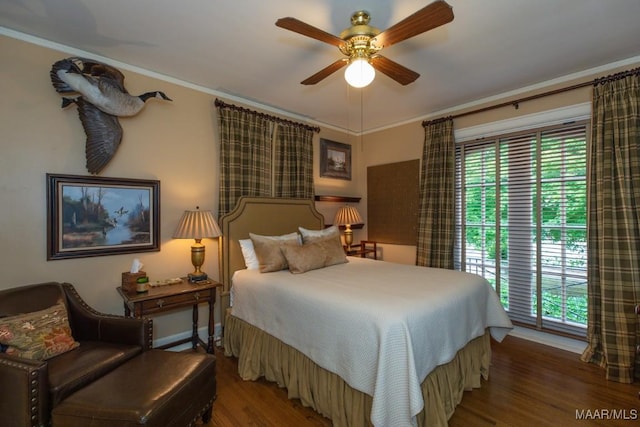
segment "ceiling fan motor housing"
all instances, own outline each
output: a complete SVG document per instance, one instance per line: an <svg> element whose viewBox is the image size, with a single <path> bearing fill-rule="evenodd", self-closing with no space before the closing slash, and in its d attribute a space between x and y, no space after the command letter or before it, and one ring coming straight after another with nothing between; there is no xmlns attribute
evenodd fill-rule
<svg viewBox="0 0 640 427"><path fill-rule="evenodd" d="M341 32L340 36L346 43L340 47L341 52L351 59L360 58L368 58L381 49L372 44L372 40L381 32L378 28L368 25L370 21L370 14L366 11L357 11L352 15L351 20L352 26Z"/></svg>

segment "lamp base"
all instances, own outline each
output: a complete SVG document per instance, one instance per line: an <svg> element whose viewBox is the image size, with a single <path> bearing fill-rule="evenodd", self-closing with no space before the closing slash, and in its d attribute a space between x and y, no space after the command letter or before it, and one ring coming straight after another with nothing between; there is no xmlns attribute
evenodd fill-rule
<svg viewBox="0 0 640 427"><path fill-rule="evenodd" d="M199 281L208 280L208 276L205 272L201 272L197 274L193 273L188 273L188 278L189 282L194 283Z"/></svg>
<svg viewBox="0 0 640 427"><path fill-rule="evenodd" d="M344 238L345 244L349 250L353 242L353 232L349 225L347 225L345 230L344 233Z"/></svg>

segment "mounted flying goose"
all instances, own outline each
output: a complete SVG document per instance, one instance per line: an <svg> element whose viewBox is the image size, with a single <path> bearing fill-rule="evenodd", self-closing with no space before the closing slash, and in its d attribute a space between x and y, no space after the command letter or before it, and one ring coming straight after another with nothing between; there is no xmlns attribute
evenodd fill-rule
<svg viewBox="0 0 640 427"><path fill-rule="evenodd" d="M72 57L55 62L50 72L50 77L53 85L57 92L63 94L79 94L75 98L63 97L62 108L66 107L72 103L77 105L80 119L87 136L86 147L87 169L91 174L98 174L114 155L121 141L123 132L118 117L134 116L140 112L149 98L156 98L171 101L162 91L147 92L137 96L129 94L124 85L124 75L114 67L92 60L76 57Z"/></svg>

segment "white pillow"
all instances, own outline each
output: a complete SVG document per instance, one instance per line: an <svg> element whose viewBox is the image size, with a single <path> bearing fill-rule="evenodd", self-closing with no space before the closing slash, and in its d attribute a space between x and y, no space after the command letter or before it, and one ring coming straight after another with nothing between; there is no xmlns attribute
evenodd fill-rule
<svg viewBox="0 0 640 427"><path fill-rule="evenodd" d="M329 227L321 230L312 230L306 229L302 227L298 227L300 234L301 234L303 243L308 243L313 241L322 240L326 238L333 237L338 237L339 239L340 234L338 226L334 225Z"/></svg>
<svg viewBox="0 0 640 427"><path fill-rule="evenodd" d="M259 264L252 241L249 239L240 239L239 242L244 259L246 268L250 270L254 270L259 268Z"/></svg>

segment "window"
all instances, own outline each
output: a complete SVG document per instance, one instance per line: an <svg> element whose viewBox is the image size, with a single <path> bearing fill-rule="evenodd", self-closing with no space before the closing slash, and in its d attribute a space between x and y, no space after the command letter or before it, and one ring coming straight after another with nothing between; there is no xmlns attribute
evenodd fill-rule
<svg viewBox="0 0 640 427"><path fill-rule="evenodd" d="M457 269L482 275L494 286L512 320L523 324L582 336L586 335L587 311L587 259L586 255L587 191L587 122L581 122L458 144L456 154L456 239L455 264Z"/></svg>

